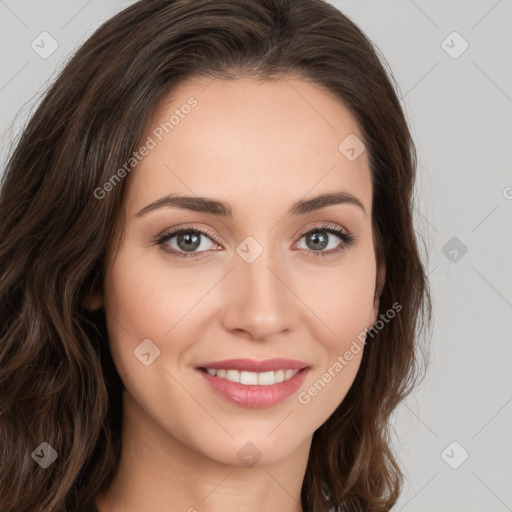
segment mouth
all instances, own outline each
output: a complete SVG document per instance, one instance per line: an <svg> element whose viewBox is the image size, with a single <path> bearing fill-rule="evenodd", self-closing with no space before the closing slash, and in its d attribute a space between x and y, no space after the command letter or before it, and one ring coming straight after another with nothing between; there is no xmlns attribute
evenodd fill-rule
<svg viewBox="0 0 512 512"><path fill-rule="evenodd" d="M274 359L263 361L257 361L246 359L237 359L202 364L195 368L211 390L229 402L238 406L252 408L261 408L273 406L290 397L302 384L310 368L307 364L299 361L286 359Z"/></svg>

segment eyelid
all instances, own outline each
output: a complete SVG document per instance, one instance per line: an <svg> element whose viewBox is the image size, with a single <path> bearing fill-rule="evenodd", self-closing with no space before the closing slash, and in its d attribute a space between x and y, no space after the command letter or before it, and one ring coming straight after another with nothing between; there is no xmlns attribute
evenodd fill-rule
<svg viewBox="0 0 512 512"><path fill-rule="evenodd" d="M161 240L167 237L173 237L185 231L194 231L206 235L213 240L216 244L221 245L221 243L218 239L214 231L207 227L197 227L197 225L186 225L178 226L173 228L167 229L161 234L156 237L156 241Z"/></svg>
<svg viewBox="0 0 512 512"><path fill-rule="evenodd" d="M320 224L314 223L305 228L296 235L300 238L305 235L312 231L319 230L317 231L324 230L331 230L343 233L349 236L352 236L349 230L340 225L328 222L321 222Z"/></svg>

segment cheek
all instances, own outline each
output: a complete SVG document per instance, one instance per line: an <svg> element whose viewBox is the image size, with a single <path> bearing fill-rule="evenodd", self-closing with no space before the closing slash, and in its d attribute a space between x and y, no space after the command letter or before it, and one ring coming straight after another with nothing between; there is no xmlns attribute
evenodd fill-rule
<svg viewBox="0 0 512 512"><path fill-rule="evenodd" d="M311 428L316 428L330 416L342 401L350 388L359 369L364 348L365 330L373 325L376 269L373 251L366 249L353 252L337 269L321 270L326 275L316 274L316 285L303 288L304 301L312 306L313 314L322 321L313 323L319 326L312 334L316 342L316 367L306 380L297 397L307 417L311 419ZM313 325L311 321L312 313L308 324Z"/></svg>
<svg viewBox="0 0 512 512"><path fill-rule="evenodd" d="M194 419L190 409L189 397L179 384L181 377L176 372L176 363L194 340L189 320L194 318L192 306L204 292L198 293L198 289L191 285L190 279L184 279L187 273L171 272L159 263L143 257L137 249L120 251L116 260L109 273L105 296L105 305L110 347L114 363L131 400L131 407L139 408L144 416L154 418L161 425L170 425L168 416L169 404L173 404L180 418L184 418L183 422L173 422L173 434L186 438L186 426ZM143 358L147 352L149 361ZM193 411L198 415L202 411Z"/></svg>
<svg viewBox="0 0 512 512"><path fill-rule="evenodd" d="M331 351L341 349L362 331L373 324L376 271L376 265L372 247L360 247L349 254L339 264L326 268L318 266L316 269L308 268L308 280L297 278L298 288L298 294L311 309L308 314L317 318L324 324L324 328L316 334L315 338L321 337L323 346Z"/></svg>
<svg viewBox="0 0 512 512"><path fill-rule="evenodd" d="M194 270L173 268L173 264L168 262L154 251L150 251L146 248L135 248L131 247L120 251L110 273L109 288L107 292L105 301L114 317L117 311L119 318L123 318L132 325L133 336L147 337L151 334L157 339L162 339L173 327L194 305L210 286L208 282L202 281L201 287Z"/></svg>
<svg viewBox="0 0 512 512"><path fill-rule="evenodd" d="M218 301L213 304L207 293L219 279L219 274L205 267L200 271L184 267L180 269L154 252L150 257L147 248L130 248L121 249L110 271L105 294L105 305L111 352L119 372L127 372L131 369L139 369L140 363L134 356L134 351L144 340L149 339L159 348L162 357L156 360L157 365L176 366L181 360L181 356L197 342L205 319L211 317L212 311Z"/></svg>
<svg viewBox="0 0 512 512"><path fill-rule="evenodd" d="M172 328L184 314L183 302L187 302L186 297L182 302L180 299L181 291L188 288L177 279L168 282L161 268L146 259L139 257L136 250L121 250L109 273L105 295L105 305L111 349L114 359L118 365L127 370L135 365L134 351L143 340L150 339L162 351L167 332L171 337Z"/></svg>

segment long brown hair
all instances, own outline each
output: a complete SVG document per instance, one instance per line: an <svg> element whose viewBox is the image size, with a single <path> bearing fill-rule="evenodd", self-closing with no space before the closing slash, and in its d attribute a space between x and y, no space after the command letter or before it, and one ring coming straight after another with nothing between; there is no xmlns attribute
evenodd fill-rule
<svg viewBox="0 0 512 512"><path fill-rule="evenodd" d="M431 307L426 276L419 256L412 215L416 159L414 147L393 81L372 43L347 17L323 0L139 0L103 24L70 60L29 121L9 159L0 194L0 506L1 512L77 512L93 506L93 496L111 482L121 451L121 393L123 385L110 356L103 308L92 313L85 305L91 293L102 289L107 258L112 258L121 228L121 207L126 178L100 200L93 194L130 158L160 101L182 80L199 77L272 79L288 75L312 82L339 98L357 120L368 152L374 189L372 221L378 260L386 264L386 280L380 299L380 313L386 312L398 301L402 311L367 343L355 382L335 412L314 434L301 497L304 510L321 512L336 504L343 510L388 511L398 498L402 476L390 447L388 426L391 413L422 374L416 353L420 331L429 324ZM59 458L46 470L35 463L30 454L44 441L56 450Z"/></svg>

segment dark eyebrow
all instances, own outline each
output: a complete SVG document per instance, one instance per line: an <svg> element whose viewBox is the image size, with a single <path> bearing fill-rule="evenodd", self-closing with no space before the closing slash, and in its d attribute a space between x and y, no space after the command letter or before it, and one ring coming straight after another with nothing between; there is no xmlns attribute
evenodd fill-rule
<svg viewBox="0 0 512 512"><path fill-rule="evenodd" d="M179 196L171 194L160 199L148 205L139 211L136 216L142 216L150 212L163 207L172 207L213 214L225 217L232 217L232 210L229 204L222 201L194 196ZM365 209L361 202L356 197L349 193L343 192L322 194L307 200L300 200L292 204L288 212L289 215L299 215L311 212L331 205L340 204L351 204L361 208L364 213L366 213Z"/></svg>
<svg viewBox="0 0 512 512"><path fill-rule="evenodd" d="M224 202L207 198L194 196L179 196L171 194L160 199L148 205L139 211L135 216L142 216L150 212L163 207L172 207L191 210L193 211L209 213L226 217L232 217L232 211L229 205Z"/></svg>
<svg viewBox="0 0 512 512"><path fill-rule="evenodd" d="M364 213L366 213L365 209L361 201L351 194L346 192L338 192L336 193L330 193L322 194L308 200L300 200L293 204L288 213L291 215L300 215L332 205L339 204L351 204L361 208Z"/></svg>

